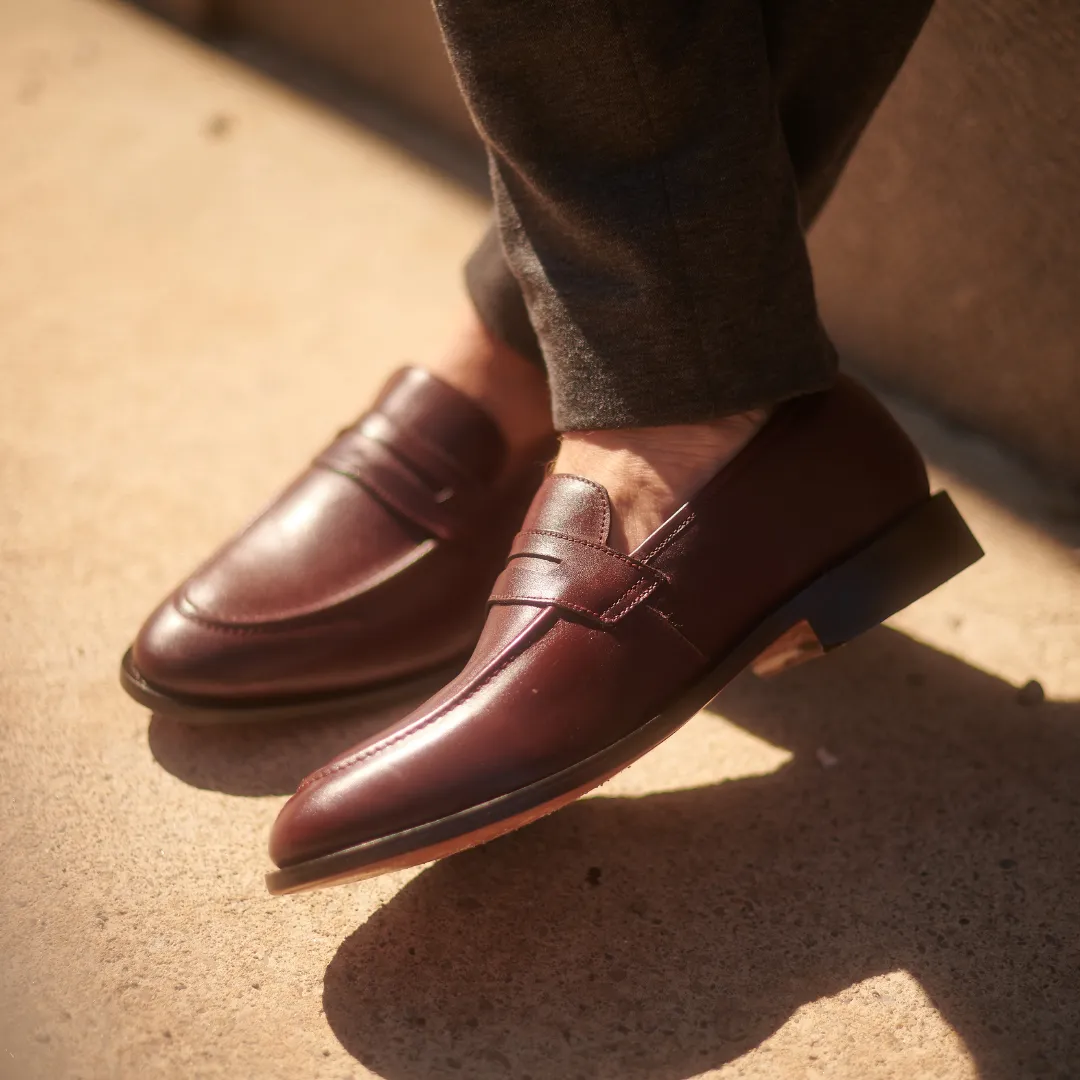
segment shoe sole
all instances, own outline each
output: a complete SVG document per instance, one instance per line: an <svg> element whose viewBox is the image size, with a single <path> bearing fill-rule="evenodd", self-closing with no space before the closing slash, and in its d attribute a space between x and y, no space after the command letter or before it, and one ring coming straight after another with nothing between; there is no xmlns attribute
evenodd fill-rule
<svg viewBox="0 0 1080 1080"><path fill-rule="evenodd" d="M673 734L748 666L766 676L824 654L871 629L976 562L984 553L947 494L943 491L912 510L863 547L844 558L764 619L752 633L661 713L629 735L592 756L538 782L447 817L269 873L265 879L270 894L281 895L341 884L430 862L483 843L535 821L573 801L605 782Z"/></svg>
<svg viewBox="0 0 1080 1080"><path fill-rule="evenodd" d="M403 678L359 689L328 694L245 701L170 694L147 681L134 664L130 647L121 661L119 682L128 695L157 715L197 726L264 724L317 720L372 713L415 699L421 700L440 689L460 672L467 657Z"/></svg>

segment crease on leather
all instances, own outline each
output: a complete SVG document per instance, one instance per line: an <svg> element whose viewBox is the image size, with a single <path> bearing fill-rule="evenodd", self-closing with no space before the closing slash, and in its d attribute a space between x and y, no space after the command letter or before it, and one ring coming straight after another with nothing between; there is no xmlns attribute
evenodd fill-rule
<svg viewBox="0 0 1080 1080"><path fill-rule="evenodd" d="M486 686L513 661L523 655L527 646L534 643L530 639L551 609L548 607L540 611L504 649L500 655L492 660L474 679L470 687L465 688L431 713L421 717L406 727L358 753L340 761L323 767L305 778L297 788L297 794L319 781L375 757L415 734L442 719L451 711L466 703Z"/></svg>
<svg viewBox="0 0 1080 1080"><path fill-rule="evenodd" d="M675 625L670 616L653 605L646 605L642 610L656 616L671 634L673 634L694 653L701 662L707 662L710 657L685 635L679 627Z"/></svg>

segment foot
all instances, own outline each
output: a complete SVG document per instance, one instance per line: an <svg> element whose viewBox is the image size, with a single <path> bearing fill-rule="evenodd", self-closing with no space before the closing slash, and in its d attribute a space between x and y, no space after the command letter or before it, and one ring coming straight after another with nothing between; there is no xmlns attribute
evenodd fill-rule
<svg viewBox="0 0 1080 1080"><path fill-rule="evenodd" d="M512 473L554 437L548 385L543 371L493 335L478 318L471 306L467 305L447 349L425 367L436 376L470 398L495 420L507 445L506 471Z"/></svg>
<svg viewBox="0 0 1080 1080"><path fill-rule="evenodd" d="M627 554L634 550L711 477L733 459L764 425L769 412L761 410L726 417L707 424L571 433L564 436L554 472L580 476L595 481L607 490L613 510L609 545Z"/></svg>
<svg viewBox="0 0 1080 1080"><path fill-rule="evenodd" d="M354 748L305 780L273 826L270 854L280 869L267 878L272 893L292 892L411 866L448 855L525 824L594 788L671 734L756 658L784 642L784 665L812 657L868 629L973 562L981 552L944 494L931 498L920 454L879 404L852 381L842 378L833 390L778 407L738 465L717 467L750 432L727 432L732 442L689 454L601 445L589 470L631 493L635 473L651 492L648 515L627 495L619 524L625 549L697 486L687 503L629 555L611 546L612 507L602 485L575 475L550 475L534 501L492 594L485 631L464 673L390 730Z"/></svg>

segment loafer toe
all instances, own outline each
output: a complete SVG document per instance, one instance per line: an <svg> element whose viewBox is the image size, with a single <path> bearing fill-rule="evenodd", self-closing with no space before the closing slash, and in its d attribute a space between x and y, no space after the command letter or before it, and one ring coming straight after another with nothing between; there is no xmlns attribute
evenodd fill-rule
<svg viewBox="0 0 1080 1080"><path fill-rule="evenodd" d="M222 673L228 671L229 635L209 623L185 614L171 598L160 606L143 625L132 646L131 659L138 676L155 689L180 696L213 696L224 692L235 679L233 672L227 679Z"/></svg>
<svg viewBox="0 0 1080 1080"><path fill-rule="evenodd" d="M293 720L379 708L418 689L432 690L452 675L475 642L484 621L485 600L522 513L540 481L548 448L537 447L537 461L503 478L507 447L497 424L478 404L432 375L412 367L395 374L367 414L341 433L267 508L202 564L149 618L121 663L120 683L133 698L156 713L195 724Z"/></svg>

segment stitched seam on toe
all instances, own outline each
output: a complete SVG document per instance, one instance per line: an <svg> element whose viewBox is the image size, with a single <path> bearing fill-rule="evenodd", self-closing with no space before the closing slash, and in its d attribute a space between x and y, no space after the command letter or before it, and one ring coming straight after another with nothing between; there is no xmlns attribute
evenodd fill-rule
<svg viewBox="0 0 1080 1080"><path fill-rule="evenodd" d="M235 636L263 636L293 634L302 636L306 632L320 633L329 630L363 625L362 620L351 620L347 618L335 619L331 622L313 620L325 618L325 613L320 611L300 616L294 615L282 616L273 623L264 625L243 624L239 625L220 622L201 614L195 610L182 609L178 604L174 604L174 609L181 617L197 624L207 630ZM190 604L190 600L182 596L181 599ZM312 620L307 622L299 621L305 619Z"/></svg>
<svg viewBox="0 0 1080 1080"><path fill-rule="evenodd" d="M195 611L183 610L177 605L176 610L181 617L196 623L206 629L236 636L250 636L294 632L299 628L295 626L271 626L235 625L218 622Z"/></svg>

